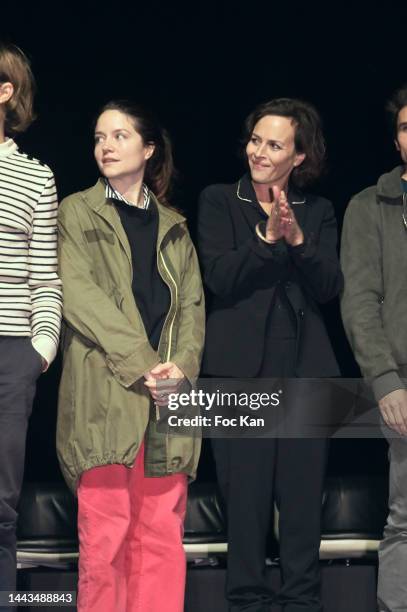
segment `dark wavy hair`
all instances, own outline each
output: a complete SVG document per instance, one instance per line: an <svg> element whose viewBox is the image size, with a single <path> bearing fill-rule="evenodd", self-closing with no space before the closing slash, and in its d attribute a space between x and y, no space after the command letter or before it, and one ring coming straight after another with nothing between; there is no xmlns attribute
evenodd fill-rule
<svg viewBox="0 0 407 612"><path fill-rule="evenodd" d="M397 138L398 128L398 116L400 111L403 107L407 106L407 84L405 84L393 93L393 94L387 102L385 108L387 116L388 124L391 134L393 138Z"/></svg>
<svg viewBox="0 0 407 612"><path fill-rule="evenodd" d="M302 100L291 98L276 98L261 104L256 107L245 120L243 131L242 143L245 148L252 135L255 126L259 120L268 115L276 115L292 119L295 129L295 145L296 153L305 153L305 159L300 165L294 168L291 174L291 179L297 186L302 187L317 179L321 174L324 168L326 147L322 131L321 120L319 114L313 105Z"/></svg>
<svg viewBox="0 0 407 612"><path fill-rule="evenodd" d="M12 83L14 90L13 94L9 101L5 103L5 131L7 135L12 135L26 130L35 118L33 110L33 100L35 89L35 82L28 59L21 49L14 45L9 43L0 43L0 84L8 82Z"/></svg>
<svg viewBox="0 0 407 612"><path fill-rule="evenodd" d="M141 137L145 145L154 145L154 153L147 161L145 170L144 181L162 204L171 207L168 200L171 190L171 185L175 172L172 153L172 145L167 131L161 127L153 114L142 107L127 100L112 100L105 104L98 113L94 123L96 124L98 119L103 112L110 110L116 110L126 115L132 119L134 123L134 127Z"/></svg>

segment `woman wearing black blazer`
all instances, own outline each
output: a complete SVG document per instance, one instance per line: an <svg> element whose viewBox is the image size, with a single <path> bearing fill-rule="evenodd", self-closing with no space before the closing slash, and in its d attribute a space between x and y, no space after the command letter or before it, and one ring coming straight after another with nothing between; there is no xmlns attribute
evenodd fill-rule
<svg viewBox="0 0 407 612"><path fill-rule="evenodd" d="M317 304L329 301L339 293L343 281L336 252L337 232L333 207L329 201L299 190L320 175L325 149L318 113L307 103L292 99L276 99L259 106L248 117L245 124L245 140L248 171L236 184L208 186L201 194L198 233L204 279L211 296L203 368L204 375L239 378L314 378L339 376L339 370ZM321 503L327 446L326 438L261 437L213 440L219 484L227 505L228 519L228 569L226 593L232 611L268 612L277 600L286 612L320 612L318 551L320 540ZM274 499L279 507L280 558L282 585L278 595L272 592L265 578L266 539ZM289 404L301 404L302 398L286 392L285 418L291 419Z"/></svg>

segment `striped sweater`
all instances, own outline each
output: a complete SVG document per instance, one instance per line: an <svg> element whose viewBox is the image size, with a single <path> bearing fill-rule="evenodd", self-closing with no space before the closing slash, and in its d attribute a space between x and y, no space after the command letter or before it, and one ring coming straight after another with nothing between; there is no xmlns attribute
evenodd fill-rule
<svg viewBox="0 0 407 612"><path fill-rule="evenodd" d="M0 144L0 335L13 336L30 336L35 349L50 363L55 356L59 338L62 303L61 282L57 274L57 196L53 174L47 166L19 151L13 140L9 139Z"/></svg>

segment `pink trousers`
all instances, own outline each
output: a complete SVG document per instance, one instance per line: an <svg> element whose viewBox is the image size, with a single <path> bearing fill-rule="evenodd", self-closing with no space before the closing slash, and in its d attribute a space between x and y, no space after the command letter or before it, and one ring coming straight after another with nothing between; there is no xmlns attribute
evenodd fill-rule
<svg viewBox="0 0 407 612"><path fill-rule="evenodd" d="M182 542L187 494L187 479L184 473L164 477L150 478L144 477L144 449L142 445L132 469L116 464L93 468L83 473L78 490L79 576L77 610L83 612L183 612L186 569L186 562Z"/></svg>

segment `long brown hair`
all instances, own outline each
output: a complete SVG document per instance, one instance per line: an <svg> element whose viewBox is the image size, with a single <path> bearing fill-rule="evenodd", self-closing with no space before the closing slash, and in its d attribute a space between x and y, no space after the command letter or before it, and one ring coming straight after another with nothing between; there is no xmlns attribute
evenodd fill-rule
<svg viewBox="0 0 407 612"><path fill-rule="evenodd" d="M11 82L14 88L13 94L9 101L5 103L5 131L7 135L12 135L16 133L25 131L35 118L33 110L33 100L35 88L35 83L29 61L21 49L14 45L10 44L0 43L0 83Z"/></svg>
<svg viewBox="0 0 407 612"><path fill-rule="evenodd" d="M149 144L154 145L154 153L147 161L145 170L144 181L162 204L171 207L168 200L170 194L172 181L175 172L174 167L171 142L168 134L166 130L160 126L153 114L140 106L126 100L112 100L103 106L98 113L95 124L102 113L109 110L116 110L130 117L134 123L134 127L142 138L145 145Z"/></svg>

